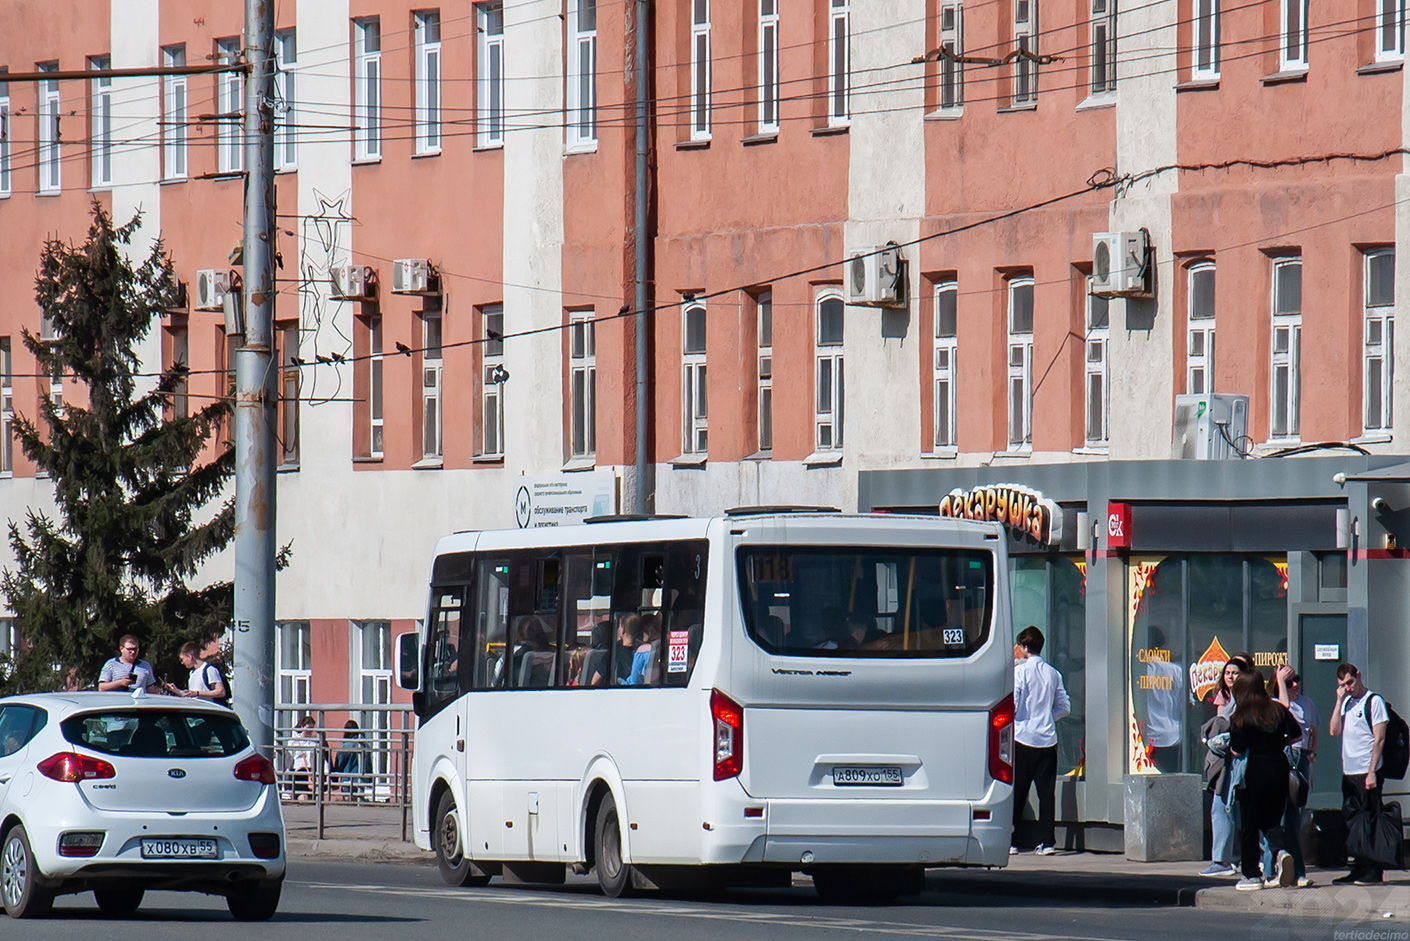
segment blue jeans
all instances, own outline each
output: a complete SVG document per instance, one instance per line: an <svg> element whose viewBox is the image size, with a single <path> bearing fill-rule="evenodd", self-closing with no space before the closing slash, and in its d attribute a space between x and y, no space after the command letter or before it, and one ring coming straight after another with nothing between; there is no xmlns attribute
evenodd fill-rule
<svg viewBox="0 0 1410 941"><path fill-rule="evenodd" d="M1227 800L1221 796L1216 789L1212 795L1211 815L1212 835L1212 844L1211 857L1212 861L1232 865L1234 859L1236 827L1236 802L1231 794Z"/></svg>
<svg viewBox="0 0 1410 941"><path fill-rule="evenodd" d="M1301 879L1307 875L1301 847L1300 832L1303 809L1294 805L1292 801L1288 801L1285 810L1283 825L1285 846L1292 858L1296 878ZM1274 858L1265 838L1261 841L1262 859L1262 870L1265 878L1272 878L1274 874ZM1292 752L1298 757L1294 768L1311 783L1310 761L1302 749L1296 749Z"/></svg>

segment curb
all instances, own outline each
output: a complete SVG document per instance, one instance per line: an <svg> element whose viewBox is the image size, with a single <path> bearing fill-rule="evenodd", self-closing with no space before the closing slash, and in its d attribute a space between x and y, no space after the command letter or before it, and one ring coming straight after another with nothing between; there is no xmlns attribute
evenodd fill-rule
<svg viewBox="0 0 1410 941"><path fill-rule="evenodd" d="M1350 920L1396 919L1402 921L1410 917L1410 891L1403 885L1388 885L1381 887L1316 887L1294 890L1262 890L1250 892L1239 892L1232 887L1205 888L1197 891L1194 906L1204 910L1237 912L1260 912L1311 918Z"/></svg>
<svg viewBox="0 0 1410 941"><path fill-rule="evenodd" d="M411 843L398 840L382 841L355 839L310 839L292 838L286 840L286 856L302 858L376 861L405 861L427 863L434 862L434 854L421 850Z"/></svg>

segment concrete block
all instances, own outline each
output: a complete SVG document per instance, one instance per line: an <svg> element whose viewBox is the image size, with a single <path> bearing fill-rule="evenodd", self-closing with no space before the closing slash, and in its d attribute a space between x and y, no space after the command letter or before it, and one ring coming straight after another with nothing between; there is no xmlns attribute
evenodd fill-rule
<svg viewBox="0 0 1410 941"><path fill-rule="evenodd" d="M1196 861L1201 859L1203 827L1202 776L1197 774L1150 774L1146 775L1126 775L1125 780L1124 828L1125 856L1133 861Z"/></svg>

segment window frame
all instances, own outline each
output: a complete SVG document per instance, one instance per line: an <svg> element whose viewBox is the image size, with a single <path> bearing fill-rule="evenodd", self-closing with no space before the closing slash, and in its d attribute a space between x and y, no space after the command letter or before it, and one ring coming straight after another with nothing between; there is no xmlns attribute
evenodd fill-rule
<svg viewBox="0 0 1410 941"><path fill-rule="evenodd" d="M1089 93L1094 96L1114 94L1116 90L1117 38L1117 0L1090 0L1089 47L1090 56ZM1101 63L1101 74L1099 78L1099 63Z"/></svg>
<svg viewBox="0 0 1410 941"><path fill-rule="evenodd" d="M848 127L851 122L850 96L851 92L850 21L850 0L829 0L828 65L828 81L827 114L829 127Z"/></svg>
<svg viewBox="0 0 1410 941"><path fill-rule="evenodd" d="M380 161L382 154L381 36L379 16L354 19L354 56L356 64L356 76L354 86L354 161ZM369 49L369 45L375 45L376 49Z"/></svg>
<svg viewBox="0 0 1410 941"><path fill-rule="evenodd" d="M444 362L443 358L444 324L441 309L424 309L419 314L422 339L420 358L420 378L419 387L421 402L419 413L420 422L421 462L434 463L442 461L444 456Z"/></svg>
<svg viewBox="0 0 1410 941"><path fill-rule="evenodd" d="M1221 67L1221 31L1220 0L1192 0L1191 17L1191 57L1190 74L1193 81L1214 81L1219 79Z"/></svg>
<svg viewBox="0 0 1410 941"><path fill-rule="evenodd" d="M307 705L312 702L311 693L312 658L311 643L311 625L308 620L276 621L276 675L278 682L276 691L277 703L283 710L283 718L289 721L291 726L309 712L301 711L291 716L288 710L292 707ZM298 653L294 664L287 663L285 654L286 634L293 634Z"/></svg>
<svg viewBox="0 0 1410 941"><path fill-rule="evenodd" d="M755 427L757 451L761 454L771 454L773 449L773 410L772 381L773 377L772 304L772 290L764 290L755 295L755 333L757 346L756 371L757 376L755 410L756 423Z"/></svg>
<svg viewBox="0 0 1410 941"><path fill-rule="evenodd" d="M596 404L595 310L569 311L568 352L569 376L569 430L570 456L575 459L595 458Z"/></svg>
<svg viewBox="0 0 1410 941"><path fill-rule="evenodd" d="M1110 347L1109 300L1093 295L1094 278L1089 275L1084 278L1085 291L1084 386L1084 442L1088 449L1108 449L1110 444ZM1094 379L1098 385L1101 398L1098 411L1094 416L1093 387Z"/></svg>
<svg viewBox="0 0 1410 941"><path fill-rule="evenodd" d="M934 298L932 421L932 446L937 451L952 451L957 449L958 442L957 429L958 410L957 405L957 374L958 332L957 327L958 283L956 278L946 278L935 283ZM942 315L946 295L951 296L949 303L954 306L956 323L947 330Z"/></svg>
<svg viewBox="0 0 1410 941"><path fill-rule="evenodd" d="M497 370L503 370L505 361L503 336L504 320L503 304L483 306L480 311L483 342L481 346L481 374L482 380L480 410L480 457L490 459L503 459L505 454L504 381L490 382ZM493 339L491 332L498 335L500 339ZM490 416L492 402L494 414Z"/></svg>
<svg viewBox="0 0 1410 941"><path fill-rule="evenodd" d="M1300 337L1302 324L1301 295L1302 275L1302 257L1298 255L1274 258L1271 270L1270 388L1269 431L1270 439L1298 440L1300 433ZM1278 312L1281 301L1280 271L1292 267L1297 267L1299 300L1297 312ZM1278 375L1281 369L1287 372L1287 384L1281 397L1278 392ZM1287 330L1285 350L1279 351L1279 331Z"/></svg>
<svg viewBox="0 0 1410 941"><path fill-rule="evenodd" d="M381 459L384 455L385 437L384 371L385 359L383 347L383 320L379 313L368 319L369 363L368 413L369 417L368 436L368 456Z"/></svg>
<svg viewBox="0 0 1410 941"><path fill-rule="evenodd" d="M704 301L687 303L682 309L681 349L682 353L682 454L704 457L708 454L709 392L707 355L708 351L708 313ZM698 348L692 343L691 318L699 315L700 341Z"/></svg>
<svg viewBox="0 0 1410 941"><path fill-rule="evenodd" d="M442 145L442 75L441 16L438 8L413 11L413 35L415 71L414 81L415 139L415 151L419 156L440 153Z"/></svg>
<svg viewBox="0 0 1410 941"><path fill-rule="evenodd" d="M244 92L243 75L239 72L224 72L216 74L217 100L216 140L217 158L217 174L236 174L244 170L243 137L242 121ZM216 61L223 65L232 64L243 54L239 36L216 39Z"/></svg>
<svg viewBox="0 0 1410 941"><path fill-rule="evenodd" d="M1406 0L1375 0L1374 18L1375 54L1374 58L1376 62L1402 62L1405 56Z"/></svg>
<svg viewBox="0 0 1410 941"><path fill-rule="evenodd" d="M478 147L503 147L505 130L504 11L502 0L487 2L475 4L477 31L477 123Z"/></svg>
<svg viewBox="0 0 1410 941"><path fill-rule="evenodd" d="M1309 68L1308 54L1309 32L1307 19L1309 0L1278 0L1279 8L1279 72L1293 72L1304 71ZM1299 22L1294 22L1288 15L1292 9L1298 10ZM1296 42L1296 56L1290 52L1290 48Z"/></svg>
<svg viewBox="0 0 1410 941"><path fill-rule="evenodd" d="M779 0L758 0L758 29L757 33L758 49L758 104L757 129L760 134L778 133L780 129L780 111L779 41L780 29Z"/></svg>
<svg viewBox="0 0 1410 941"><path fill-rule="evenodd" d="M1363 345L1363 434L1387 434L1393 429L1395 251L1394 247L1387 247L1363 252L1363 301L1364 319L1362 336ZM1373 262L1388 257L1392 260L1388 285L1390 290L1389 303L1373 303ZM1373 390L1371 368L1373 360L1379 363L1379 381ZM1379 422L1372 424L1372 405L1378 412ZM1373 325L1377 334L1376 342L1371 341Z"/></svg>
<svg viewBox="0 0 1410 941"><path fill-rule="evenodd" d="M301 337L300 324L296 321L276 325L278 344L279 393L278 404L279 440L279 468L284 469L298 468L300 459L300 413L301 371L299 360Z"/></svg>
<svg viewBox="0 0 1410 941"><path fill-rule="evenodd" d="M1217 285L1217 267L1215 261L1207 260L1190 265L1187 272L1187 335L1186 358L1186 392L1190 394L1205 395L1214 393L1213 379L1216 360L1217 296L1213 292ZM1211 290L1212 304L1207 316L1198 307L1199 294L1195 281L1207 274L1214 280Z"/></svg>
<svg viewBox="0 0 1410 941"><path fill-rule="evenodd" d="M568 18L569 40L566 53L567 131L569 149L577 151L595 150L598 141L597 58L597 0L568 0Z"/></svg>
<svg viewBox="0 0 1410 941"><path fill-rule="evenodd" d="M0 337L0 476L12 476L14 471L14 382L12 337Z"/></svg>
<svg viewBox="0 0 1410 941"><path fill-rule="evenodd" d="M12 194L11 141L12 117L7 69L0 68L0 198L7 198Z"/></svg>
<svg viewBox="0 0 1410 941"><path fill-rule="evenodd" d="M939 62L938 86L939 90L938 109L947 113L962 113L964 102L964 63L955 60L964 55L964 11L962 2L945 3L940 7L938 23L939 48L950 53L950 57L942 56ZM952 14L952 25L946 28L945 19L947 14Z"/></svg>
<svg viewBox="0 0 1410 941"><path fill-rule="evenodd" d="M274 167L277 172L289 172L297 170L297 91L296 80L297 58L297 35L294 29L276 31L274 44L275 56L274 85Z"/></svg>
<svg viewBox="0 0 1410 941"><path fill-rule="evenodd" d="M691 0L690 93L691 139L709 141L712 135L712 64L711 0Z"/></svg>
<svg viewBox="0 0 1410 941"><path fill-rule="evenodd" d="M1012 0L1012 40L1013 52L1037 54L1037 8L1038 0ZM1010 105L1018 107L1036 104L1038 93L1038 69L1036 61L1024 55L1019 55L1014 59Z"/></svg>
<svg viewBox="0 0 1410 941"><path fill-rule="evenodd" d="M112 130L113 108L113 84L111 76L103 76L90 79L90 153L91 163L90 186L95 189L107 188L113 185L113 145ZM88 64L91 71L108 71L111 67L111 57L106 55L90 57Z"/></svg>
<svg viewBox="0 0 1410 941"><path fill-rule="evenodd" d="M1033 371L1034 336L1032 319L1036 319L1035 302L1035 281L1033 275L1023 275L1010 278L1007 285L1008 303L1006 321L1007 330L1006 355L1006 392L1008 419L1007 443L1009 451L1029 451L1032 445ZM1026 332L1015 329L1016 298L1024 287L1029 291L1030 321ZM1021 393L1022 409L1016 415L1014 394L1017 388ZM1015 362L1016 349L1019 361Z"/></svg>
<svg viewBox="0 0 1410 941"><path fill-rule="evenodd" d="M185 180L189 174L188 126L189 104L189 85L186 75L168 75L163 78L162 176L164 181ZM185 44L179 44L161 48L163 65L169 68L185 67L187 61Z"/></svg>
<svg viewBox="0 0 1410 941"><path fill-rule="evenodd" d="M43 195L62 191L62 140L61 129L62 101L59 83L56 79L43 79L36 83L38 130L38 192ZM49 62L36 65L36 71L49 72L58 70L58 62Z"/></svg>
<svg viewBox="0 0 1410 941"><path fill-rule="evenodd" d="M840 289L830 288L818 292L814 304L815 323L814 338L814 447L816 452L841 452L845 442L845 300ZM833 302L838 305L841 322L836 340L824 336L824 305Z"/></svg>

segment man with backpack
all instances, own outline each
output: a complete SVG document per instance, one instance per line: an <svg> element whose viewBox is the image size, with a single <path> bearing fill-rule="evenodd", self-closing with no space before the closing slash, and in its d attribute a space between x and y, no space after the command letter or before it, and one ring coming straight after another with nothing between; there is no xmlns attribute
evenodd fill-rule
<svg viewBox="0 0 1410 941"><path fill-rule="evenodd" d="M187 690L179 692L181 696L207 699L226 706L230 704L229 688L219 670L212 664L206 662L201 658L199 645L193 642L187 642L179 651L179 659L190 671Z"/></svg>
<svg viewBox="0 0 1410 941"><path fill-rule="evenodd" d="M1358 668L1351 663L1342 663L1337 670L1337 700L1330 719L1330 735L1341 736L1343 813L1349 828L1359 814L1380 815L1382 807L1383 755L1389 713L1384 700L1365 686ZM1377 885L1382 883L1383 871L1379 863L1354 855L1351 872L1333 880L1333 884Z"/></svg>

